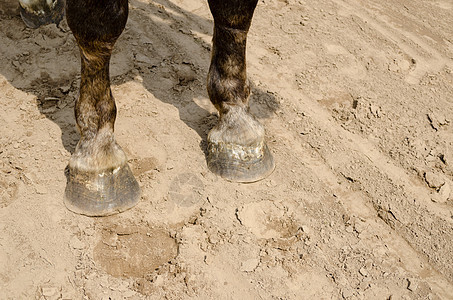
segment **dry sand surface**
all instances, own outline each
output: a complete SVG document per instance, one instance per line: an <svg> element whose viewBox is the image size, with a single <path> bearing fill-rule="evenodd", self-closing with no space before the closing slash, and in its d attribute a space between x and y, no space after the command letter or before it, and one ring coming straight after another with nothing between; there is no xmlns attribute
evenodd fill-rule
<svg viewBox="0 0 453 300"><path fill-rule="evenodd" d="M269 178L253 184L228 183L208 171L205 160L206 136L218 117L206 94L205 81L210 58L212 20L205 0L130 0L130 16L126 29L117 44L112 60L112 90L119 108L115 135L127 154L142 191L141 202L133 209L112 217L90 218L73 214L62 203L66 180L64 170L79 137L74 125L73 109L80 81L78 49L66 24L46 26L36 30L27 29L18 15L16 0L0 0L0 299L390 299L453 299L453 2L449 0L260 0L248 39L248 74L253 87L251 110L266 127L268 142L278 166Z"/></svg>

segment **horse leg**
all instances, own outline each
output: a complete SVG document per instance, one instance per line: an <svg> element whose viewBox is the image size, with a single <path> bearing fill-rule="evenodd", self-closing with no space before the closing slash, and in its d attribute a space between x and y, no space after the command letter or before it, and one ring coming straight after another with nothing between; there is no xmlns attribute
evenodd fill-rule
<svg viewBox="0 0 453 300"><path fill-rule="evenodd" d="M125 154L114 138L114 123L116 116L116 105L110 89L109 68L109 63L113 47L115 42L122 32L126 24L128 12L128 0L67 0L66 5L67 22L75 37L81 54L81 74L80 93L75 105L75 118L81 137L69 162L69 172L68 181L65 193L65 203L69 210L85 215L94 216L109 215L123 211L133 206L138 202L140 195L139 187L129 168Z"/></svg>
<svg viewBox="0 0 453 300"><path fill-rule="evenodd" d="M249 112L248 102L250 90L246 75L246 38L258 0L208 0L211 12L214 18L214 30L211 63L208 75L208 93L211 101L220 113L219 123L208 133L208 166L210 170L230 181L245 182L252 182L260 180L272 173L274 166L273 158L264 140L264 128Z"/></svg>

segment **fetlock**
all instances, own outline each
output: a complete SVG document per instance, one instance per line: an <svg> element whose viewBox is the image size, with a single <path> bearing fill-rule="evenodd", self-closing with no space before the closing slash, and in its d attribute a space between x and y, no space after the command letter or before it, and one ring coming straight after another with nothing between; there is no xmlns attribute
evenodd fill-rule
<svg viewBox="0 0 453 300"><path fill-rule="evenodd" d="M255 117L248 112L245 108L237 106L232 108L227 112L221 115L218 124L208 133L208 142L215 143L235 144L242 146L254 146L263 142L265 133L262 125L257 121Z"/></svg>
<svg viewBox="0 0 453 300"><path fill-rule="evenodd" d="M121 147L117 144L114 138L113 133L100 130L93 138L89 139L83 138L79 141L73 154L70 159L69 164L70 169L78 170L80 172L94 172L99 173L105 171L113 170L119 168L127 163L127 159L125 154Z"/></svg>

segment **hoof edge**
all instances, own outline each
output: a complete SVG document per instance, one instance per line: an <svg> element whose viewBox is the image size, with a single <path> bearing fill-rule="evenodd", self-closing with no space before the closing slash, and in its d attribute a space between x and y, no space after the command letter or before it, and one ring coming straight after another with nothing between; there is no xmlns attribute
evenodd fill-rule
<svg viewBox="0 0 453 300"><path fill-rule="evenodd" d="M65 192L64 203L69 210L75 213L90 216L106 216L116 214L122 212L131 208L137 204L140 198L140 189L138 184L131 171L129 166L126 164L113 170L108 170L101 173L82 172L69 168L68 180Z"/></svg>
<svg viewBox="0 0 453 300"><path fill-rule="evenodd" d="M229 145L209 143L208 146L208 157L207 161L209 169L214 173L229 181L245 183L252 183L263 179L267 177L273 172L275 165L272 155L267 145L264 142L255 147L242 147L238 145Z"/></svg>

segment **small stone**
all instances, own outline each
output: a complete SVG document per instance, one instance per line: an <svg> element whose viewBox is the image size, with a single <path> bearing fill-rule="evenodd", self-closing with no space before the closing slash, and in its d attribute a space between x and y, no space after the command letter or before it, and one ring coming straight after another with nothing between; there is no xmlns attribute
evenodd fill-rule
<svg viewBox="0 0 453 300"><path fill-rule="evenodd" d="M53 287L42 287L42 295L46 297L50 297L56 295L57 292L57 288Z"/></svg>
<svg viewBox="0 0 453 300"><path fill-rule="evenodd" d="M366 276L364 277L368 276L368 272L366 268L364 267L363 267L359 269L359 273L363 276Z"/></svg>
<svg viewBox="0 0 453 300"><path fill-rule="evenodd" d="M75 249L83 249L84 247L84 243L78 239L75 235L70 241L70 246Z"/></svg>
<svg viewBox="0 0 453 300"><path fill-rule="evenodd" d="M162 275L158 275L153 282L156 285L162 285L164 282L164 276Z"/></svg>
<svg viewBox="0 0 453 300"><path fill-rule="evenodd" d="M214 245L218 243L219 243L220 239L219 240L218 236L214 235L212 235L208 237L208 239L209 243L214 244Z"/></svg>
<svg viewBox="0 0 453 300"><path fill-rule="evenodd" d="M44 186L40 185L36 184L38 185L35 185L35 189L37 194L47 194L47 188Z"/></svg>
<svg viewBox="0 0 453 300"><path fill-rule="evenodd" d="M208 265L212 264L213 263L213 259L211 255L206 255L204 258L204 262Z"/></svg>
<svg viewBox="0 0 453 300"><path fill-rule="evenodd" d="M357 221L354 225L354 230L358 233L362 233L366 228L366 223L361 221Z"/></svg>
<svg viewBox="0 0 453 300"><path fill-rule="evenodd" d="M122 296L125 298L129 298L135 296L137 293L135 291L129 290L125 292L124 292Z"/></svg>
<svg viewBox="0 0 453 300"><path fill-rule="evenodd" d="M70 91L71 85L66 85L62 86L59 88L62 93L65 94L66 94Z"/></svg>
<svg viewBox="0 0 453 300"><path fill-rule="evenodd" d="M169 267L169 272L171 273L175 273L176 271L176 266L173 264L172 263Z"/></svg>
<svg viewBox="0 0 453 300"><path fill-rule="evenodd" d="M136 81L140 83L143 83L144 80L142 76L141 75L137 75L135 76L134 77L134 81Z"/></svg>
<svg viewBox="0 0 453 300"><path fill-rule="evenodd" d="M437 198L436 196L436 202L442 203L446 203L450 198L451 188L449 183L447 182L439 189L438 196Z"/></svg>
<svg viewBox="0 0 453 300"><path fill-rule="evenodd" d="M364 281L359 284L359 289L363 291L367 289L369 287L369 283Z"/></svg>
<svg viewBox="0 0 453 300"><path fill-rule="evenodd" d="M347 288L343 290L342 293L343 298L346 298L344 299L352 297L354 294L352 290L348 288Z"/></svg>
<svg viewBox="0 0 453 300"><path fill-rule="evenodd" d="M142 54L138 53L135 58L135 59L137 62L147 64L152 65L153 62L149 57Z"/></svg>
<svg viewBox="0 0 453 300"><path fill-rule="evenodd" d="M251 272L255 270L258 267L260 260L256 258L251 258L253 259L249 259L241 264L241 268L240 270L244 272Z"/></svg>
<svg viewBox="0 0 453 300"><path fill-rule="evenodd" d="M67 292L63 292L62 294L61 292L61 298L59 299L64 300L69 300L74 299L74 297L71 293Z"/></svg>
<svg viewBox="0 0 453 300"><path fill-rule="evenodd" d="M447 120L445 116L433 113L430 113L427 115L432 127L437 131L440 129L440 126L448 125L449 121Z"/></svg>
<svg viewBox="0 0 453 300"><path fill-rule="evenodd" d="M426 172L425 175L425 180L429 187L438 190L445 184L445 180L440 176L432 172Z"/></svg>

